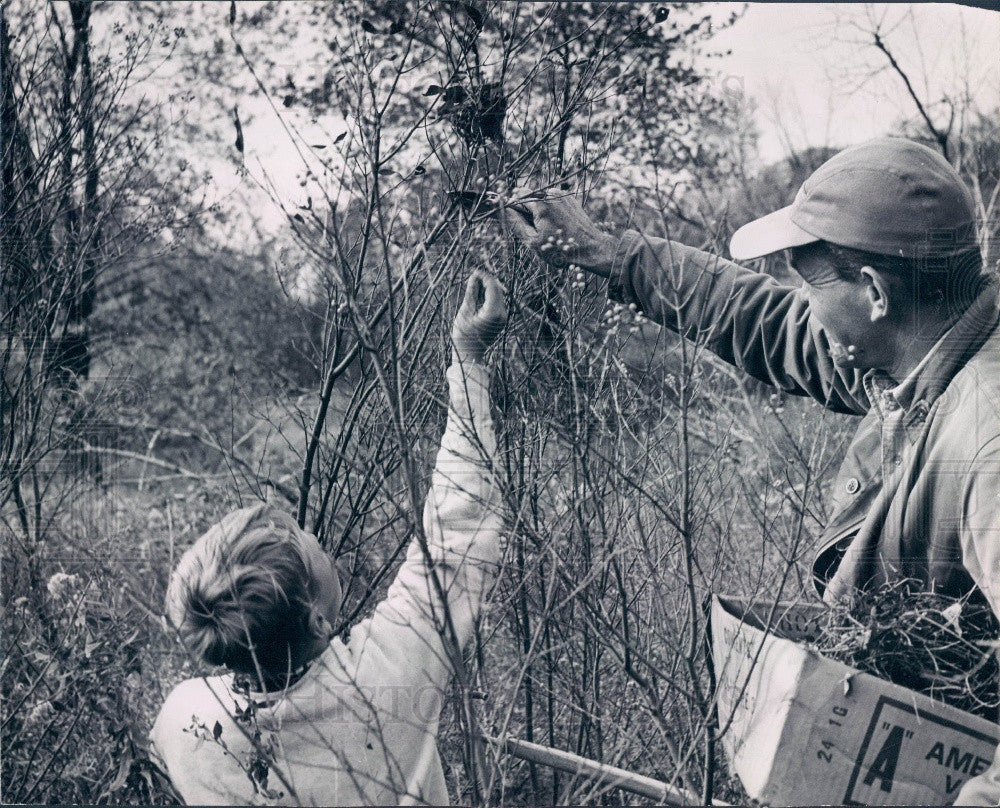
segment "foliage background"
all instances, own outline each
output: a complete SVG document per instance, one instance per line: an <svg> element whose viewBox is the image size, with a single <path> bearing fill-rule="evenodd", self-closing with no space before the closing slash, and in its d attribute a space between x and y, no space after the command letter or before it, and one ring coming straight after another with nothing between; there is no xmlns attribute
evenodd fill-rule
<svg viewBox="0 0 1000 808"><path fill-rule="evenodd" d="M446 711L440 746L454 800L526 803L623 802L629 797L468 743L480 733L534 740L681 785L705 797L741 798L719 754L702 604L711 591L771 599L809 597L807 570L831 479L853 425L849 420L767 390L626 309L608 305L599 280L543 268L482 213L459 206L447 191L476 192L497 182L575 192L613 232L631 227L721 252L737 226L784 203L837 143L796 150L774 165L759 164L753 106L739 85L711 68L712 39L740 16L683 4L427 2L92 4L3 5L4 200L0 500L3 518L3 798L15 802L165 802L171 797L146 758L144 735L170 687L201 670L180 651L158 617L165 585L177 555L228 509L266 496L285 503L337 558L345 586L345 625L366 614L383 593L413 529L444 417L443 376L456 292L472 267L494 271L511 292L512 322L492 360L501 482L510 514L506 568ZM897 91L913 112L888 128L942 146L973 186L982 211L982 250L995 263L998 146L995 99L957 91L942 100L909 93L898 72ZM246 141L263 109L291 145L281 169ZM206 195L213 172L236 171L241 191L221 200ZM874 11L854 23L894 48L898 32ZM774 259L760 268L794 283L788 268Z"/></svg>

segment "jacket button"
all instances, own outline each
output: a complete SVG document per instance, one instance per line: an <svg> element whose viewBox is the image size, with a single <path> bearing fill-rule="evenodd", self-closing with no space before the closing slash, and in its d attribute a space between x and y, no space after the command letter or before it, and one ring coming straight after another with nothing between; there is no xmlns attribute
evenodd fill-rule
<svg viewBox="0 0 1000 808"><path fill-rule="evenodd" d="M848 494L854 494L858 492L860 488L860 483L857 478L851 477L853 478L848 479L845 487Z"/></svg>

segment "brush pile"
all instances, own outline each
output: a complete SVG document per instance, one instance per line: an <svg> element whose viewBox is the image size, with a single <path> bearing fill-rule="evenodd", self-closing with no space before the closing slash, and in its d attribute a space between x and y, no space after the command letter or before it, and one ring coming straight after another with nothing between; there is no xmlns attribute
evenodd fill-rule
<svg viewBox="0 0 1000 808"><path fill-rule="evenodd" d="M967 597L957 599L918 589L919 584L911 580L901 580L857 593L830 608L819 620L820 631L812 642L816 649L825 656L985 718L997 720L1000 703L1000 669L995 651L998 635L998 622L987 605Z"/></svg>

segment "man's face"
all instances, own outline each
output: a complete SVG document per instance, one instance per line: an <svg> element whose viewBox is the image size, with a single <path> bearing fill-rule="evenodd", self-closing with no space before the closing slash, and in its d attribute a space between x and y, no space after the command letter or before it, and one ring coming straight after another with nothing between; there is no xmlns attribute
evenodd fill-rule
<svg viewBox="0 0 1000 808"><path fill-rule="evenodd" d="M893 356L894 332L885 317L879 317L878 296L864 277L849 280L842 277L830 256L824 252L812 250L794 250L791 256L792 266L803 279L803 288L807 295L811 311L831 339L830 353L836 365L845 368L885 368L891 366Z"/></svg>

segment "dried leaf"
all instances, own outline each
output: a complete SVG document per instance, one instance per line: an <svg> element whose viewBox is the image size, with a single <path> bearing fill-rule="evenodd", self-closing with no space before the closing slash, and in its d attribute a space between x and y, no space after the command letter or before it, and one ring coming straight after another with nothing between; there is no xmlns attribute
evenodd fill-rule
<svg viewBox="0 0 1000 808"><path fill-rule="evenodd" d="M114 779L108 786L108 791L113 793L123 788L126 784L131 771L132 759L129 755L123 755L119 765L118 771Z"/></svg>
<svg viewBox="0 0 1000 808"><path fill-rule="evenodd" d="M950 624L958 637L962 637L962 631L959 619L962 611L962 601L956 601L946 608L941 613L942 617Z"/></svg>
<svg viewBox="0 0 1000 808"><path fill-rule="evenodd" d="M223 730L221 723L219 721L215 721L213 728L213 739L218 741L222 734Z"/></svg>
<svg viewBox="0 0 1000 808"><path fill-rule="evenodd" d="M240 118L238 112L238 108L234 106L233 110L236 133L235 146L238 152L243 154L244 150L244 138Z"/></svg>

